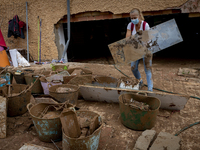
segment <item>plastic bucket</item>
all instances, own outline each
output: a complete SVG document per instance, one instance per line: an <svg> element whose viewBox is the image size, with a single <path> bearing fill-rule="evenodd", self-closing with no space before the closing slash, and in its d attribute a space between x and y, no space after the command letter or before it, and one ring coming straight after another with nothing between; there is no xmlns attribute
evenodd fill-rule
<svg viewBox="0 0 200 150"><path fill-rule="evenodd" d="M79 86L67 84L64 84L60 85L55 85L50 87L49 90L49 94L53 97L58 101L60 102L64 102L69 100L69 102L76 105L77 104L78 96ZM65 92L61 93L56 92L56 89L60 87L63 87L70 88L74 91Z"/></svg>
<svg viewBox="0 0 200 150"><path fill-rule="evenodd" d="M136 94L130 94L126 93L119 96L119 101L121 120L122 124L129 128L136 130L143 130L150 129L154 126L156 122L156 118L159 111L160 104L161 104L160 100L154 97L152 97ZM144 111L137 109L132 108L128 105L126 105L123 103L123 99L126 99L126 101L130 99L130 101L132 97L136 101L145 103L149 105L151 109L150 111Z"/></svg>
<svg viewBox="0 0 200 150"><path fill-rule="evenodd" d="M51 81L53 82L46 82L48 81L44 78L46 77L41 77L40 80L44 93L44 94L49 95L49 86L57 85L61 85L62 84L61 80L60 82Z"/></svg>
<svg viewBox="0 0 200 150"><path fill-rule="evenodd" d="M0 52L0 67L3 67L10 66L10 65L7 54L5 50L1 51Z"/></svg>
<svg viewBox="0 0 200 150"><path fill-rule="evenodd" d="M1 81L0 86L1 87L7 84L11 84L12 74L7 72L6 74L1 74L0 77L1 78L5 80L6 81L2 83Z"/></svg>
<svg viewBox="0 0 200 150"><path fill-rule="evenodd" d="M102 118L100 116L101 126L99 128L94 131L91 135L84 138L72 138L68 137L63 131L63 138L62 142L63 150L97 150L98 148L100 136L103 124ZM89 117L87 118L92 118L99 114L96 113L91 111L77 111L77 116L82 115Z"/></svg>
<svg viewBox="0 0 200 150"><path fill-rule="evenodd" d="M8 116L18 116L24 114L27 110L26 106L29 102L30 104L31 92L29 89L28 91L21 94L17 96L12 95L12 94L17 93L19 93L28 88L28 85L20 84L14 84L12 85L13 84L5 86L1 87L1 88L4 92L6 95L7 100L8 104L8 107L7 112ZM10 86L10 96L8 97L9 86Z"/></svg>
<svg viewBox="0 0 200 150"><path fill-rule="evenodd" d="M47 119L39 118L38 116L43 112L46 107L53 104L54 103L40 103L35 105L31 107L32 104L31 103L27 105L27 107L31 116L35 127L40 140L44 142L53 142L50 140L56 141L60 141L62 138L62 127L61 122L59 117L51 119ZM69 106L73 107L72 105L68 104Z"/></svg>
<svg viewBox="0 0 200 150"><path fill-rule="evenodd" d="M32 89L31 93L34 94L43 94L43 89L40 81L39 80L35 81L37 80L36 79L39 77L33 74L27 74L23 76L25 77L25 80L27 85L31 85L31 83L33 83L34 83L34 84L32 88ZM36 81L36 82L35 84L34 81L35 82Z"/></svg>

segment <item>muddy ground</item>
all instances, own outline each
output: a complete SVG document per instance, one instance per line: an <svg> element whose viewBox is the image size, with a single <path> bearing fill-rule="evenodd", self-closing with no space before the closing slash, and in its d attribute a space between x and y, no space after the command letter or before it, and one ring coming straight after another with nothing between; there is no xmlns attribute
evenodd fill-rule
<svg viewBox="0 0 200 150"><path fill-rule="evenodd" d="M78 100L78 107L82 110L90 110L99 113L102 117L104 121L104 125L102 131L98 150L120 150L124 149L128 150L132 150L137 139L141 135L142 131L135 131L127 128L122 125L120 121L119 105L114 103L108 103L90 102L82 100ZM200 84L200 79L194 78L188 78L176 75L180 67L184 68L191 67L198 68L200 65L200 60L178 59L164 59L153 59L153 75L154 87L174 92L195 96L200 96L200 89L199 82ZM51 143L44 143L39 140L34 126L33 126L31 117L28 112L23 115L16 117L7 117L7 139L0 139L0 150L16 150L20 148L24 143L30 143L39 145L51 148L56 150L56 147ZM157 131L158 134L161 131L167 132L174 134L184 127L188 125L196 122L200 120L200 101L196 99L190 98L183 110L177 112L165 110L160 110L155 127L153 129ZM106 61L109 59L101 60L83 61L88 63L69 63L70 67L82 67L90 70L95 74L112 76L118 78L124 76L116 70L113 65L108 64L113 64L113 60ZM179 137L181 137L181 148L184 150L196 150L200 149L199 143L200 139L200 124L195 126L194 126L180 134ZM118 66L120 70L132 77L133 77L129 66L123 67ZM142 62L141 60L139 67L145 84L146 82L145 75ZM62 149L62 142L56 142L57 146ZM45 64L45 68L48 68L49 66Z"/></svg>

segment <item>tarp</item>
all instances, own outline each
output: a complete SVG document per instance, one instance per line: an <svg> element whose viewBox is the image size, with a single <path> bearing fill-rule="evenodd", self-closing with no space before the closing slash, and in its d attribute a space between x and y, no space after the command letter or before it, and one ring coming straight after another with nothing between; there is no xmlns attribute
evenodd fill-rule
<svg viewBox="0 0 200 150"><path fill-rule="evenodd" d="M1 29L0 30L0 46L5 47L3 48L7 49L7 47L2 34Z"/></svg>

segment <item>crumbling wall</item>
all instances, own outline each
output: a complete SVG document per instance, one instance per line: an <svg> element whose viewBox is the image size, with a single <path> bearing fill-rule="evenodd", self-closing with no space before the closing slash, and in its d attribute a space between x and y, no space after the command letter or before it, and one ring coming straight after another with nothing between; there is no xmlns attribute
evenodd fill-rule
<svg viewBox="0 0 200 150"><path fill-rule="evenodd" d="M4 37L7 45L10 49L15 48L22 48L27 49L26 44L26 39L19 38L15 39L13 37L7 38L8 25L8 21L13 18L16 13L22 21L26 22L26 15L25 2L28 1L28 12L29 34L29 50L31 55L33 56L34 60L37 60L38 54L38 15L42 20L42 37L41 39L42 43L41 48L42 60L50 60L58 58L58 52L55 40L54 26L63 16L67 14L67 0L7 0L0 0L1 12L0 10L1 15L0 16L4 18L1 28ZM137 7L144 11L148 11L163 10L169 8L180 6L188 0L145 0L117 0L119 1L113 0L108 1L106 0L71 0L71 14L76 14L82 12L92 11L111 12L115 14L128 13L132 8ZM24 9L16 9L17 5L21 5ZM3 8L7 5L11 7ZM26 31L25 34L26 37Z"/></svg>

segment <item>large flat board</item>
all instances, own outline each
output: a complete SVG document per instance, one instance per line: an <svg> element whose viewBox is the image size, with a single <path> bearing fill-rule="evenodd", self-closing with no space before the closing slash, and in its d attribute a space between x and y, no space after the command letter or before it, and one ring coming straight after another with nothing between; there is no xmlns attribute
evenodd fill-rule
<svg viewBox="0 0 200 150"><path fill-rule="evenodd" d="M183 41L182 37L180 33L177 25L174 19L168 21L151 28L150 30L141 32L141 35L137 34L127 38L125 38L109 45L109 48L113 58L115 62L115 64L124 65L130 64L133 61L135 61L142 58L147 54L145 53L155 53Z"/></svg>

